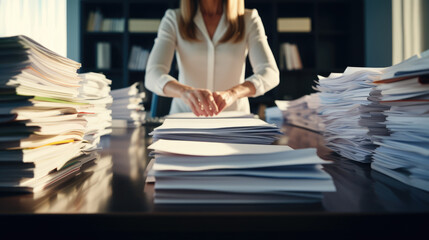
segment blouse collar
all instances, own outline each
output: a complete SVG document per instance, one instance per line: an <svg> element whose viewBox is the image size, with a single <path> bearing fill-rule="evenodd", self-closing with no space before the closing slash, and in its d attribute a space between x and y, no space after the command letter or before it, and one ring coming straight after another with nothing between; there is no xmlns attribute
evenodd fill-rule
<svg viewBox="0 0 429 240"><path fill-rule="evenodd" d="M207 42L211 42L215 45L217 44L225 33L227 29L228 26L227 26L225 10L223 12L217 27L216 28L215 33L214 31L213 39L210 39L210 37L206 28L201 11L199 6L198 6L196 14L194 18L194 22L199 29L202 33Z"/></svg>

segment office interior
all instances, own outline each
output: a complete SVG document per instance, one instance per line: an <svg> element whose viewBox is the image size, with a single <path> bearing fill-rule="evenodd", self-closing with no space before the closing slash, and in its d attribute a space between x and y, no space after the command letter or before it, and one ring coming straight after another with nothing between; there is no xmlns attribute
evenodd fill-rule
<svg viewBox="0 0 429 240"><path fill-rule="evenodd" d="M362 237L371 232L377 237L390 236L413 236L423 232L428 223L429 203L429 193L410 187L372 170L368 165L346 161L323 146L323 134L288 125L279 126L287 134L276 143L286 144L294 148L316 147L319 155L338 160L338 164L328 168L328 173L334 176L338 194L326 194L322 203L311 205L224 205L158 206L153 204L154 189L145 185L146 169L149 159L150 132L161 124L168 113L171 99L156 96L144 88L145 69L130 69L131 53L133 46L140 46L149 51L157 34L153 32L131 32L126 29L110 31L87 31L90 14L100 9L105 18L130 20L140 18L161 19L167 9L179 7L179 0L63 0L65 56L82 64L80 72L101 72L112 81L111 90L128 87L137 82L140 91L145 92L144 107L147 112L147 124L137 128L116 128L108 138L103 140L100 152L112 161L111 171L104 173L95 179L88 173L81 174L81 178L73 180L44 196L39 197L4 194L0 196L0 219L9 221L6 226L16 230L15 224L29 224L28 229L42 235L38 221L49 223L53 232L62 232L65 228L61 223L87 225L69 236L77 237L83 232L118 237L122 236L139 238L141 232L155 238L187 238L194 235L198 239L275 237L277 233L289 232L291 237L316 236L320 233L356 233L355 237ZM252 113L265 121L268 108L275 107L275 100L295 100L315 92L314 88L318 75L327 76L333 72L342 73L348 66L380 68L389 67L429 48L429 0L420 0L419 41L418 50L407 52L403 46L409 32L398 33L395 24L405 24L395 20L395 9L409 0L245 0L246 8L256 8L262 19L270 46L280 70L280 85L263 96L249 99ZM282 46L285 42L296 44L299 49L302 67L290 70L282 60ZM310 21L308 29L298 33L278 31L278 18L304 18ZM97 61L97 43L108 43L111 50L108 68L99 68ZM174 59L170 74L177 76ZM247 63L246 74L251 74L251 67ZM393 230L386 234L386 228ZM408 229L400 228L406 224Z"/></svg>
<svg viewBox="0 0 429 240"><path fill-rule="evenodd" d="M282 70L281 78L285 78L278 87L263 97L256 99L250 99L252 106L252 113L258 114L263 117L263 107L273 106L273 99L289 100L296 99L304 95L314 92L311 87L319 74L325 76L332 72L342 72L347 66L362 67L387 67L418 53L418 49L408 55L394 56L394 48L398 52L403 50L398 49L393 40L394 33L394 17L393 5L398 3L390 0L372 1L368 0L360 1L280 1L251 1L245 1L245 7L256 8L261 16L268 38L269 43L278 64L280 64L280 53L281 44L288 41L298 45L304 66L303 70L293 71ZM99 36L99 40L92 40L83 29L88 19L89 9L96 8L97 2L87 1L82 2L70 0L67 3L67 56L72 59L83 63L83 70L94 70L93 47L87 46L95 41L102 41L103 36ZM115 10L113 16L125 16L131 18L137 18L144 14L144 9L150 6L151 13L150 18L161 18L167 8L178 8L180 2L172 0L158 2L152 6L152 1L123 1L119 4L111 1L107 2L104 7L109 11L109 3L112 8L119 9L122 13ZM277 32L275 17L290 17L307 17L314 20L310 23L314 30L308 34L315 34L310 37ZM153 43L154 35L143 37L134 35L130 32L119 45L115 46L118 55L130 57L132 45L138 45L150 49ZM110 77L119 79L112 84L112 89L126 86L136 81L144 81L144 72L126 71L126 59L121 58L121 62L114 63L116 69L122 68L122 75ZM428 8L428 1L421 1L421 15L420 32L421 42L419 48L421 52L429 47L429 31L424 27L424 23L428 22L426 13ZM168 115L169 101L161 98L162 108L151 113L153 117ZM145 107L150 111L152 100L151 92L148 92ZM246 75L250 74L252 68L247 64ZM172 72L173 76L178 73Z"/></svg>

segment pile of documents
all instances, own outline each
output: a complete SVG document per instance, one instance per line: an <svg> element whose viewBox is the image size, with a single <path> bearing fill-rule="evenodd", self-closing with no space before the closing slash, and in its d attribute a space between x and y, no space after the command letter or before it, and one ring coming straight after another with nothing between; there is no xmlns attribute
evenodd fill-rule
<svg viewBox="0 0 429 240"><path fill-rule="evenodd" d="M82 165L95 159L94 155L84 150L91 148L84 138L86 134L88 122L83 115L90 114L93 106L80 97L82 80L76 73L81 64L61 56L25 36L0 38L0 166L0 191L16 191L35 192L43 190L77 173Z"/></svg>
<svg viewBox="0 0 429 240"><path fill-rule="evenodd" d="M270 124L260 119L251 117L237 118L233 117L229 118L217 117L211 117L199 118L196 117L192 118L166 118L162 125L154 129L155 130L149 134L153 136L154 141L161 139L196 141L218 142L231 143L266 144L271 144L282 134L279 128L274 124Z"/></svg>
<svg viewBox="0 0 429 240"><path fill-rule="evenodd" d="M287 123L314 131L319 132L323 132L325 127L322 119L320 115L319 116L320 99L319 97L320 93L312 93L314 94L306 95L295 100L288 101L284 100L276 100L275 102L277 106L281 111L284 119Z"/></svg>
<svg viewBox="0 0 429 240"><path fill-rule="evenodd" d="M110 90L111 80L107 79L104 74L89 72L91 73L82 73L78 75L82 79L79 96L87 103L88 103L92 106L86 112L81 114L87 122L84 140L88 141L92 145L91 148L96 148L100 141L101 136L111 133L112 118L110 109L113 99L110 94Z"/></svg>
<svg viewBox="0 0 429 240"><path fill-rule="evenodd" d="M379 79L384 69L364 68L356 68L348 67L343 74L333 73L327 78L320 77L317 88L320 92L320 100L321 102L320 113L323 119L325 126L324 136L326 141L327 146L344 157L357 161L367 163L371 161L372 152L376 147L372 142L368 134L368 129L362 121L366 121L363 117L367 113L361 109L371 103L368 99L370 93L373 86L373 81Z"/></svg>
<svg viewBox="0 0 429 240"><path fill-rule="evenodd" d="M126 88L117 89L110 91L113 98L113 102L111 106L112 114L112 127L135 127L140 126L145 119L146 115L145 109L143 105L143 100L145 97L145 93L139 91L137 82Z"/></svg>
<svg viewBox="0 0 429 240"><path fill-rule="evenodd" d="M240 144L210 142L166 140L161 139L147 147L153 150L149 176L155 178L155 197L154 202L158 204L220 204L287 203L302 203L319 202L322 198L322 193L336 191L331 176L321 169L321 164L329 163L319 158L316 153L316 149L304 149L294 150L287 146L275 145Z"/></svg>
<svg viewBox="0 0 429 240"><path fill-rule="evenodd" d="M376 170L407 184L424 190L429 192L429 99L429 51L425 51L419 56L415 56L387 69L381 80L375 82L377 85L374 92L379 94L372 97L376 102L388 109L384 111L385 119L384 124L388 134L375 134L374 138L375 143L380 146L375 150L371 167Z"/></svg>
<svg viewBox="0 0 429 240"><path fill-rule="evenodd" d="M209 119L213 119L232 118L258 118L258 116L251 113L249 113L238 111L223 111L209 118ZM195 114L192 112L178 112L180 113L175 113L167 115L163 118L176 119L193 119L197 118Z"/></svg>

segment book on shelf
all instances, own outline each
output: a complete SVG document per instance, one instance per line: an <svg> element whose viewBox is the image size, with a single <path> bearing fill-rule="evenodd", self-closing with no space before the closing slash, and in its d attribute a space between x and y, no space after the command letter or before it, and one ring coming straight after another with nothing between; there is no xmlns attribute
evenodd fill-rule
<svg viewBox="0 0 429 240"><path fill-rule="evenodd" d="M131 70L137 70L144 71L146 68L147 61L149 56L149 50L145 49L142 47L134 45L133 47L132 45L129 61L128 68Z"/></svg>
<svg viewBox="0 0 429 240"><path fill-rule="evenodd" d="M104 20L103 18L101 31L104 32L123 32L124 30L124 19L118 18L107 18L105 19Z"/></svg>
<svg viewBox="0 0 429 240"><path fill-rule="evenodd" d="M96 67L99 69L110 69L111 67L111 44L108 42L100 42L96 43Z"/></svg>
<svg viewBox="0 0 429 240"><path fill-rule="evenodd" d="M278 32L311 32L311 18L307 17L299 17L295 18L278 18L277 21L277 28Z"/></svg>
<svg viewBox="0 0 429 240"><path fill-rule="evenodd" d="M99 9L90 12L88 17L87 24L87 31L90 32L123 32L124 30L125 20L122 18L104 18L103 15Z"/></svg>
<svg viewBox="0 0 429 240"><path fill-rule="evenodd" d="M160 24L161 20L159 19L130 19L129 22L129 32L133 32L152 33L156 33Z"/></svg>
<svg viewBox="0 0 429 240"><path fill-rule="evenodd" d="M300 70L304 67L303 66L301 58L297 44L286 42L281 44L280 49L280 57L279 66L281 70Z"/></svg>

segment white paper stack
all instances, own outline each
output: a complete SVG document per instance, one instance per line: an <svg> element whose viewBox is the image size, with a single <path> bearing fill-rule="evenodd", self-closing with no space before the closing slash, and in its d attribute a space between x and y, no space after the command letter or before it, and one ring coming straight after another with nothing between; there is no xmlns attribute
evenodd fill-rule
<svg viewBox="0 0 429 240"><path fill-rule="evenodd" d="M16 36L14 37L0 38L0 157L0 191L20 191L33 192L40 191L76 173L82 164L93 159L90 154L81 155L88 144L82 140L86 133L87 121L81 113L88 113L92 106L79 97L81 80L76 73L81 64L61 56L25 36Z"/></svg>
<svg viewBox="0 0 429 240"><path fill-rule="evenodd" d="M409 185L428 191L429 191L429 94L429 50L419 56L415 56L403 62L388 68L382 80L374 82L378 85L374 88L379 94L378 96L379 104L389 109L384 111L385 119L384 123L389 134L375 136L375 143L380 146L375 150L373 158L372 168Z"/></svg>
<svg viewBox="0 0 429 240"><path fill-rule="evenodd" d="M135 83L130 86L125 88L117 89L110 91L113 98L113 102L111 106L112 114L112 127L135 127L140 126L145 119L146 113L143 104L143 100L145 97L145 92L139 92L138 83Z"/></svg>
<svg viewBox="0 0 429 240"><path fill-rule="evenodd" d="M166 118L162 125L154 129L155 130L149 134L153 136L154 141L161 139L177 140L198 141L214 142L235 143L269 144L273 143L282 134L279 128L274 124L270 124L262 120L255 118L250 118L247 117L243 118L184 118L180 119Z"/></svg>
<svg viewBox="0 0 429 240"><path fill-rule="evenodd" d="M278 107L282 112L284 120L288 123L293 125L312 130L313 131L320 132L324 132L324 123L319 113L320 101L319 97L320 93L312 93L314 94L306 95L295 100L288 101L282 100L276 100L275 102Z"/></svg>
<svg viewBox="0 0 429 240"><path fill-rule="evenodd" d="M78 75L82 80L80 90L80 97L84 99L86 102L91 104L92 108L89 108L89 114L81 113L87 121L87 124L84 139L90 143L90 148L97 148L101 136L111 133L112 117L110 107L113 101L113 99L110 94L110 90L111 80L107 79L104 74L89 72L91 73L83 73Z"/></svg>
<svg viewBox="0 0 429 240"><path fill-rule="evenodd" d="M239 111L223 111L218 114L213 116L207 117L207 118L212 119L231 118L257 118L257 116L253 114ZM177 113L166 115L165 118L176 119L193 119L197 118L201 119L205 119L206 117L196 117L196 115L192 112L183 112L181 113Z"/></svg>
<svg viewBox="0 0 429 240"><path fill-rule="evenodd" d="M160 204L226 204L281 203L300 203L317 202L321 200L323 192L331 192L336 190L330 175L321 170L321 164L330 163L318 158L315 149L306 149L294 150L287 146L273 145L238 144L192 141L160 140L147 147L154 150L152 154L154 158L149 175L155 178L155 203Z"/></svg>
<svg viewBox="0 0 429 240"><path fill-rule="evenodd" d="M370 93L373 86L373 81L378 79L382 73L382 69L366 68L353 68L349 67L343 74L332 74L327 78L320 77L318 89L320 93L321 106L320 111L325 124L325 130L324 134L327 146L344 157L361 162L370 162L372 153L376 146L372 142L368 134L368 128L361 124L363 112L361 108L371 103L368 99Z"/></svg>

